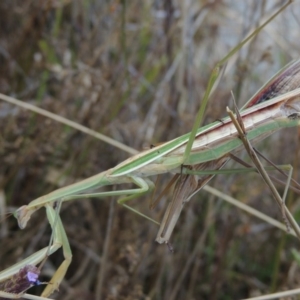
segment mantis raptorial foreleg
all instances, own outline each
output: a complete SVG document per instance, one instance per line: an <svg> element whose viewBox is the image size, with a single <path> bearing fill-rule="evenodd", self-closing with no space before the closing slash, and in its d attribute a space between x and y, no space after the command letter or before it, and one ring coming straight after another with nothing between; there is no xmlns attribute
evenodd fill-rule
<svg viewBox="0 0 300 300"><path fill-rule="evenodd" d="M107 175L107 171L102 173L77 184L74 184L68 187L57 190L45 196L43 196L33 201L28 205L20 207L15 213L20 228L25 228L32 214L39 209L48 203L58 200L62 203L68 201L85 198L102 198L114 196L123 196L130 195L119 200L121 204L127 207L129 207L123 204L128 200L139 196L145 193L149 192L149 190L153 189L153 183L148 179L135 176L111 177ZM138 188L134 189L121 190L104 192L88 193L84 193L82 192L100 187L103 185L116 184L120 184L122 183L132 183L138 186Z"/></svg>
<svg viewBox="0 0 300 300"><path fill-rule="evenodd" d="M50 295L53 291L57 290L60 283L63 279L71 261L72 255L68 240L60 218L59 213L55 210L49 205L45 205L48 220L52 228L53 236L53 241L50 246L38 251L25 259L5 270L0 273L0 280L4 282L0 282L0 296L5 298L12 299L24 298L29 299L49 299L47 298L43 298ZM33 266L43 261L47 257L56 251L62 247L63 253L65 259L59 268L58 268L42 294L42 297L38 297L30 295L24 296L24 291L19 291L16 289L12 288L11 293L1 290L1 287L5 286L5 284L13 275L18 273L20 269L21 269L29 265Z"/></svg>

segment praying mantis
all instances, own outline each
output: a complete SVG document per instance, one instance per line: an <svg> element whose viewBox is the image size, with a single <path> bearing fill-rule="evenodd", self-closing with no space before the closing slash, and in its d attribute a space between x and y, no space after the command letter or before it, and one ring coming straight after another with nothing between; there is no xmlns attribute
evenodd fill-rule
<svg viewBox="0 0 300 300"><path fill-rule="evenodd" d="M181 166L198 166L203 163L218 161L216 166L209 166L218 170L226 163L228 153L242 147L242 144L234 127L229 118L216 122L198 129L199 125L195 122L195 129L191 134L187 134L134 156L113 168L80 182L55 191L47 195L41 197L18 209L15 215L21 228L25 228L32 214L40 208L45 207L49 215L51 210L51 203L59 200L63 202L86 197L93 197L100 198L114 196L124 196L118 202L127 208L132 209L125 202L148 192L154 188L154 184L146 177L169 172L177 174L188 173L189 169ZM242 114L250 142L259 140L281 128L300 125L297 116L299 109L299 98L298 82L291 83L299 71L299 61L283 70L281 74L292 71L287 90L281 90L279 94L283 95L259 104L254 101L258 101L254 96ZM57 231L51 254L62 244L66 259L51 282L57 282L56 286L52 283L43 294L46 298L59 285L71 261L71 252L68 242L61 225ZM178 196L175 200L179 200L174 209L174 201L168 209L157 237L158 243L167 243L181 211L183 199ZM97 193L90 193L90 190L107 185L123 184L121 183L132 183L136 185L137 189ZM44 257L45 253L41 252L33 255L32 259L23 261L22 264L36 264ZM7 278L20 269L20 264L0 273L0 278ZM205 99L207 100L216 77L216 73L213 73ZM198 186L192 190L188 189L187 194L183 197L185 201L198 191ZM49 221L51 224L51 217L48 216Z"/></svg>

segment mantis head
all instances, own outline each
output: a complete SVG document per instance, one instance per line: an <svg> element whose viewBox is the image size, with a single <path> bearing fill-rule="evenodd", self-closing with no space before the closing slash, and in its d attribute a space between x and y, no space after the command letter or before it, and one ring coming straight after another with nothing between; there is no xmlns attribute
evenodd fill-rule
<svg viewBox="0 0 300 300"><path fill-rule="evenodd" d="M14 216L18 221L18 224L21 229L23 229L26 227L27 223L29 220L33 212L35 212L35 210L33 209L29 209L27 205L23 205L25 206L22 206L18 209L15 211Z"/></svg>

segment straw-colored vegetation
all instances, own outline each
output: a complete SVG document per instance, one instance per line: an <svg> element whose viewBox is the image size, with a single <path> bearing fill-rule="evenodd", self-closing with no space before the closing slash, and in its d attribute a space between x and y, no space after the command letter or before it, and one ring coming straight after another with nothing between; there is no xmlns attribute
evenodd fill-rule
<svg viewBox="0 0 300 300"><path fill-rule="evenodd" d="M132 148L140 150L190 131L213 66L256 25L283 1L108 1L24 1L0 1L0 34L0 92L29 102L98 131ZM61 215L73 252L73 261L56 299L237 299L295 288L299 285L300 275L297 260L299 241L203 191L194 197L184 209L171 240L175 252L171 254L167 247L154 242L158 226L116 205L110 200L79 200L62 204ZM48 192L111 168L129 156L127 152L41 116L0 101L0 211L11 211ZM240 106L268 79L290 60L298 58L299 48L298 38L300 26L297 17L300 7L296 1L250 43L231 59L209 103L204 123L209 123L226 115L225 107L231 104L231 89ZM40 211L33 216L24 232L18 228L15 219L9 218L0 224L0 271L48 244L51 233L44 211ZM257 174L219 175L211 184L223 192L280 220L281 214L268 189ZM295 167L294 178L298 180L299 136L297 129L287 129L259 144L258 148L276 164L290 163ZM153 211L149 210L150 195L131 201L133 207L159 221L171 196L171 190ZM49 258L42 271L42 280L47 281L61 262L62 254L57 252ZM289 208L297 220L299 216L299 196L290 192L288 196ZM158 177L156 194L160 193L170 177ZM32 288L32 293L41 294L41 287ZM281 194L285 187L277 186Z"/></svg>

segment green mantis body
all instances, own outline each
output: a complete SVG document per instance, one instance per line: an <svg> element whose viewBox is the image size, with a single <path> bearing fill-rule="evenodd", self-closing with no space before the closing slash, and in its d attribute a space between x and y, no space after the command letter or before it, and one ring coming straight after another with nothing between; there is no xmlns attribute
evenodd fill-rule
<svg viewBox="0 0 300 300"><path fill-rule="evenodd" d="M155 186L148 177L164 173L185 174L188 182L194 180L194 176L188 174L188 167L200 171L204 169L220 169L228 161L228 153L242 149L242 143L235 127L229 117L200 128L196 132L188 133L154 148L140 153L126 160L113 168L79 182L57 190L34 200L27 205L21 207L15 212L20 228L25 228L32 214L39 209L45 207L51 224L53 225L52 205L56 200L62 202L88 197L105 198L111 196L123 196L118 202L129 208L125 203L129 199L137 197L148 192ZM300 109L300 93L298 81L294 83L291 75L287 89L281 89L274 99L247 108L241 113L250 142L256 142L282 128L298 126L300 122L298 116ZM175 198L168 207L156 240L160 243L167 243L179 216L184 203L190 199L207 182L214 176L210 174L205 180L195 184L182 184L187 188L183 193L175 194ZM55 251L58 247L63 246L65 260L43 295L47 297L57 287L64 276L71 259L71 251L64 231L56 230L54 241L50 254ZM33 255L20 264L11 267L0 273L1 280L9 277L16 273L25 264L37 264L44 258L46 249ZM138 188L107 192L99 192L98 189L103 186L120 184L131 183L135 184ZM288 70L294 70L297 74L299 71L299 62L295 62ZM188 143L192 147L187 151ZM206 100L212 87L212 82ZM247 103L252 103L254 97ZM181 191L178 187L177 191Z"/></svg>
<svg viewBox="0 0 300 300"><path fill-rule="evenodd" d="M16 213L20 228L25 227L32 213L49 203L54 201L61 200L62 202L85 197L104 197L116 195L126 196L131 195L120 200L120 203L124 203L129 198L136 197L141 194L148 192L154 185L147 177L167 172L176 173L180 173L182 164L190 166L202 164L209 162L216 162L217 167L210 164L210 168L215 169L221 168L227 160L228 153L238 150L242 144L239 138L236 129L228 117L220 122L219 121L201 128L197 132L190 156L184 162L182 159L186 145L190 137L189 133L152 149L140 153L130 158L113 168L75 184L57 190L47 195L41 197L18 209ZM300 103L299 90L294 90L298 85L298 80L294 83L290 81L289 86L292 91L276 98L244 110L241 114L248 134L248 139L253 142L263 139L267 136L282 128L295 126L299 125L298 115L300 111ZM135 183L139 188L135 189L120 191L92 193L90 191L106 185L121 184L124 183ZM163 238L158 235L157 241L161 243L168 242L169 236ZM298 72L300 63L299 61L293 65ZM194 191L189 194L194 194Z"/></svg>
<svg viewBox="0 0 300 300"><path fill-rule="evenodd" d="M228 153L240 150L242 145L235 127L229 118L224 118L222 122L218 121L203 127L197 131L190 156L184 162L182 158L191 133L186 134L171 141L138 154L130 158L113 168L74 184L57 190L47 195L41 197L18 209L15 214L18 220L20 228L24 228L33 212L45 206L48 212L51 208L50 204L58 200L63 202L84 197L95 197L99 198L118 195L125 197L118 201L127 207L124 203L127 200L147 192L153 188L154 184L146 177L168 172L180 174L182 164L189 166L197 166L196 170L202 166L217 169L221 168L228 159ZM299 114L300 110L300 89L293 89L298 87L298 82L289 81L290 92L246 109L241 113L247 134L248 139L253 142L260 140L282 128L297 126L300 124ZM181 211L183 204L203 186L202 181L200 185L191 190L188 189L187 194L177 198L179 202L175 206L172 201L173 208L168 208L156 240L160 243L167 243ZM91 192L102 186L134 182L139 188L126 190L107 192ZM5 278L10 276L21 267L17 265L0 273L1 277ZM45 254L42 250L28 261L32 264L36 264L41 261ZM65 252L66 259L62 268L63 269L69 265L71 257L69 246ZM58 244L68 245L65 234L59 240ZM293 65L295 70L299 70L300 60ZM57 249L57 245L52 252Z"/></svg>

